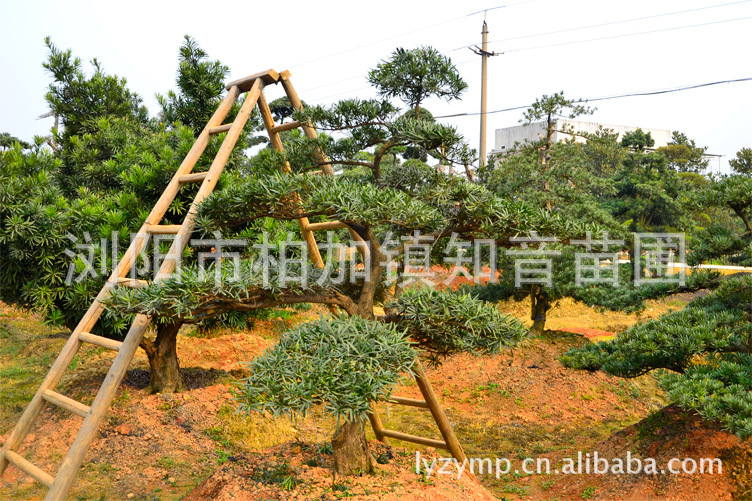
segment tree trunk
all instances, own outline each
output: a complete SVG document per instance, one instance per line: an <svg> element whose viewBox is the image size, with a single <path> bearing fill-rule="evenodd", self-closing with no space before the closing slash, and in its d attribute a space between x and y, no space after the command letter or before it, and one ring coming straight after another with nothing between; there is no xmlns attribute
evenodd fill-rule
<svg viewBox="0 0 752 501"><path fill-rule="evenodd" d="M151 371L150 392L155 393L174 393L184 391L186 386L179 369L179 364L176 347L177 334L183 322L159 324L156 337L154 341L144 338L141 344L147 355Z"/></svg>
<svg viewBox="0 0 752 501"><path fill-rule="evenodd" d="M345 476L364 474L373 472L373 458L369 450L364 429L364 421L356 420L351 422L341 424L337 430L332 440L332 446L334 462L334 470L336 475Z"/></svg>
<svg viewBox="0 0 752 501"><path fill-rule="evenodd" d="M469 164L465 163L464 165L465 171L467 177L470 182L474 182L474 175L471 169Z"/></svg>
<svg viewBox="0 0 752 501"><path fill-rule="evenodd" d="M548 299L548 295L543 286L537 285L533 285L531 288L531 320L533 320L530 337L536 337L540 335L544 332L547 310L550 309Z"/></svg>

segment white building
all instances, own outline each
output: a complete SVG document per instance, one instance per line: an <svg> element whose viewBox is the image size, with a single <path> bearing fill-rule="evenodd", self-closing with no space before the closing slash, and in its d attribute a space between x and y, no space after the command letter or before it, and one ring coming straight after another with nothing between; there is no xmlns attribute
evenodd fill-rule
<svg viewBox="0 0 752 501"><path fill-rule="evenodd" d="M515 149L515 143L525 144L537 141L546 136L546 121L526 125L522 125L498 129L495 132L495 146L490 154L498 154ZM581 142L586 141L583 137L576 134L585 132L594 134L599 128L610 129L614 132L619 134L619 140L627 132L635 131L639 127L603 124L599 123L567 119L557 119L556 128L553 138L554 143L567 139L571 139L572 135L558 131L571 129L575 131L575 140ZM643 132L650 134L655 143L652 150L667 145L671 140L671 130L640 128Z"/></svg>

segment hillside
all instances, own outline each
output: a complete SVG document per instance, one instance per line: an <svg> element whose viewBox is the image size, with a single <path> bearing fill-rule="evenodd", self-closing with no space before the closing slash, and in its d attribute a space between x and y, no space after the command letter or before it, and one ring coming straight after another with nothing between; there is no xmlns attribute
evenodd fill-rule
<svg viewBox="0 0 752 501"><path fill-rule="evenodd" d="M731 493L741 494L750 487L749 446L672 408L662 410L666 403L652 376L626 381L599 373L592 374L564 369L556 358L570 347L590 342L585 336L559 330L495 356L454 355L440 369L429 369L428 374L469 457L509 458L515 470L525 458L548 458L553 464L592 450L615 458L631 451L647 457L723 457L727 467L721 476L677 476L665 477L602 475L476 475L477 482L467 475L457 482L448 476L415 474L415 447L394 441L391 448L372 442L373 452L380 464L376 475L344 480L332 480L326 441L335 424L316 415L292 424L288 420L235 414L232 383L244 374L244 362L261 353L288 326L318 313L280 310L278 317L259 322L252 332L222 331L203 338L188 328L180 335L178 349L190 391L173 395L148 395L147 360L139 353L71 491L70 499L200 500L215 499L405 499L555 499L731 499ZM64 341L65 334L43 326L37 318L5 307L0 318L0 434L7 434ZM33 449L24 453L44 469L52 472L81 421L50 407L34 432ZM60 387L68 395L87 403L101 382L110 354L92 350L82 352ZM551 325L561 330L566 325L591 337L606 334L608 326L633 324L635 317L604 315L570 302L553 311ZM424 436L438 436L429 414L413 409L381 405L386 427ZM11 500L41 499L44 490L12 467L2 479L0 498ZM686 297L651 303L647 316L683 306ZM395 394L416 398L419 392L413 383L396 389ZM440 451L417 448L422 457L440 457ZM524 307L524 303L504 303L501 308L513 312ZM582 318L577 325L568 317Z"/></svg>

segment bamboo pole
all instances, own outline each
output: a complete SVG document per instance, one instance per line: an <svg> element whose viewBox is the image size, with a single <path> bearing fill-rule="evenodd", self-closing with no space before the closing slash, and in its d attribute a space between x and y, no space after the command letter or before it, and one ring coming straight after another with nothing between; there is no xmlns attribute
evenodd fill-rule
<svg viewBox="0 0 752 501"><path fill-rule="evenodd" d="M384 427L379 415L374 404L372 402L370 405L371 412L368 415L373 430L376 438L378 440L386 445L389 445L389 441L383 433Z"/></svg>
<svg viewBox="0 0 752 501"><path fill-rule="evenodd" d="M435 448L448 449L447 443L437 440L408 434L392 430L388 430L384 429L381 433L386 437L392 438Z"/></svg>

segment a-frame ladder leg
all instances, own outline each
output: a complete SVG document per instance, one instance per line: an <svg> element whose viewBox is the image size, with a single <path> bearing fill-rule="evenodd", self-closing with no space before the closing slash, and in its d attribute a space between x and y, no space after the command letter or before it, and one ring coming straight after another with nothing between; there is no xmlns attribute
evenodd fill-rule
<svg viewBox="0 0 752 501"><path fill-rule="evenodd" d="M384 427L379 414L373 402L370 407L369 419L376 438L379 441L385 444L385 445L389 445L389 441L387 437L383 434Z"/></svg>
<svg viewBox="0 0 752 501"><path fill-rule="evenodd" d="M150 323L150 319L145 315L137 315L126 337L127 340L120 349L81 427L63 462L45 499L51 501L63 499L69 489L82 462L111 403L146 330Z"/></svg>
<svg viewBox="0 0 752 501"><path fill-rule="evenodd" d="M131 361L150 323L150 318L145 315L137 315L86 417L49 490L46 501L62 499L69 489L81 464L112 401ZM263 87L260 78L252 86L239 112L219 150L198 192L195 196L187 214L156 276L155 281L166 279L173 274L193 228L193 222L198 206L213 190L226 163ZM237 96L237 91L233 89L232 94Z"/></svg>
<svg viewBox="0 0 752 501"><path fill-rule="evenodd" d="M258 99L258 107L264 124L270 138L270 142L273 148L280 153L284 153L284 149L278 132L275 131L275 125L271 111L265 97L262 92ZM299 227L308 247L309 256L317 267L323 268L324 264L316 241L312 231L308 230L309 222L307 217L298 218ZM285 172L291 172L289 163L285 162Z"/></svg>
<svg viewBox="0 0 752 501"><path fill-rule="evenodd" d="M426 375L420 360L416 358L415 371L415 379L418 386L446 444L451 454L458 462L462 463L466 460L466 456L442 407L434 392L431 384Z"/></svg>
<svg viewBox="0 0 752 501"><path fill-rule="evenodd" d="M417 359L414 368L416 382L423 396L425 401L416 400L410 398L394 397L389 401L392 403L427 409L431 412L433 418L444 440L442 441L411 435L392 430L387 430L383 425L376 407L372 403L369 418L377 440L388 445L388 437L424 445L441 448L448 450L455 459L461 463L465 461L466 456L442 407L432 388L419 359Z"/></svg>
<svg viewBox="0 0 752 501"><path fill-rule="evenodd" d="M64 499L107 411L150 322L150 317L138 314L122 343L99 337L90 333L103 311L101 301L115 284L120 283L145 245L150 233L175 233L175 239L154 280L166 279L173 274L190 235L198 205L211 193L264 86L262 77L246 81L248 94L233 124L220 125L241 92L238 85L228 87L229 92L193 145L116 268L72 334L0 452L0 475L11 462L51 489L45 499L51 501ZM14 452L27 436L46 401L50 402L84 417L84 422L56 475L52 477ZM84 341L119 351L91 406L86 406L53 391L72 359ZM182 224L163 226L159 224L183 183L203 181ZM228 132L208 172L189 174L208 144L210 136L222 132ZM267 76L276 82L277 76Z"/></svg>

